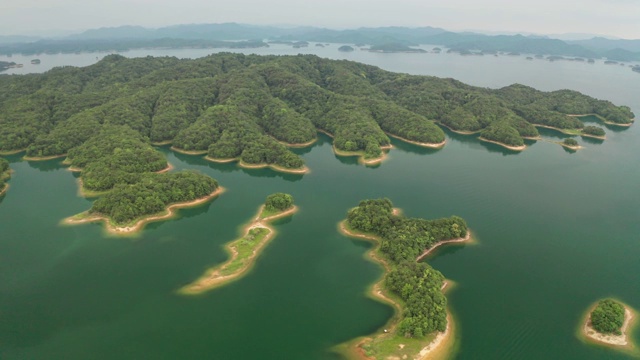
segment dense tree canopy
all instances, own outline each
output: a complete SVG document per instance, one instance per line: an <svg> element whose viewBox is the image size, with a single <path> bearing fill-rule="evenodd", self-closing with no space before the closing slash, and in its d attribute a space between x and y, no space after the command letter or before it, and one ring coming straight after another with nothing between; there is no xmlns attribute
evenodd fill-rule
<svg viewBox="0 0 640 360"><path fill-rule="evenodd" d="M582 134L590 135L599 137L603 137L605 136L605 132L602 128L595 126L585 126L582 130Z"/></svg>
<svg viewBox="0 0 640 360"><path fill-rule="evenodd" d="M573 147L578 146L578 142L575 139L571 138L567 138L563 140L563 144L568 145L566 146L571 146Z"/></svg>
<svg viewBox="0 0 640 360"><path fill-rule="evenodd" d="M463 219L455 216L436 220L429 220L393 215L393 204L388 199L362 200L358 206L347 213L347 223L352 229L377 235L381 238L380 250L393 266L393 270L386 275L385 282L387 287L405 302L404 312L398 327L399 333L408 336L422 336L435 331L444 331L446 327L446 299L441 291L444 279L441 273L433 269L427 263L416 263L416 258L426 250L431 248L440 241L463 237L467 235L467 226Z"/></svg>
<svg viewBox="0 0 640 360"><path fill-rule="evenodd" d="M265 209L268 211L283 211L288 209L293 206L293 198L290 194L282 193L275 193L270 195L266 198L265 205Z"/></svg>
<svg viewBox="0 0 640 360"><path fill-rule="evenodd" d="M495 90L475 87L450 79L391 73L372 66L346 61L329 60L310 55L286 56L263 56L221 53L197 59L157 58L152 57L128 59L118 55L110 55L94 65L82 68L59 67L45 73L19 76L4 76L0 82L0 151L27 149L29 156L62 155L81 145L106 126L126 125L152 142L172 142L177 149L206 152L211 157L237 158L247 163L267 163L289 168L302 168L302 159L280 143L305 143L315 139L317 129L331 133L337 150L362 152L368 158L380 156L382 148L390 143L387 133L418 142L441 143L445 135L434 121L459 131L482 131L485 138L511 145L520 144L523 137L534 137L538 135L533 123L567 129L581 129L584 125L580 120L566 114L595 114L610 122L628 124L634 116L629 108L567 90L543 92L518 84Z"/></svg>
<svg viewBox="0 0 640 360"><path fill-rule="evenodd" d="M591 326L598 332L606 334L610 333L619 334L621 333L621 328L624 322L625 316L625 311L623 305L611 299L606 299L599 301L596 307L591 313Z"/></svg>

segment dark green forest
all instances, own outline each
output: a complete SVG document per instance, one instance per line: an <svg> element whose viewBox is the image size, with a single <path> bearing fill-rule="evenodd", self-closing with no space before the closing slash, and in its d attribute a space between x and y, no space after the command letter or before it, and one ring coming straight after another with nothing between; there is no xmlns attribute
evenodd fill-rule
<svg viewBox="0 0 640 360"><path fill-rule="evenodd" d="M463 219L456 216L435 220L428 220L394 215L392 202L388 199L362 200L357 207L350 210L347 215L347 224L350 228L358 231L377 235L381 238L380 251L393 269L385 276L385 283L388 289L403 300L405 304L401 320L398 327L398 333L408 337L420 337L435 331L445 331L447 322L446 315L446 299L441 290L444 279L443 275L423 262L416 262L416 258L426 250L431 248L440 241L463 237L467 236L467 225Z"/></svg>
<svg viewBox="0 0 640 360"><path fill-rule="evenodd" d="M438 143L444 141L444 132L433 122L438 122L458 131L481 131L485 138L511 145L521 144L523 137L538 136L534 123L566 129L580 129L585 127L580 120L565 114L596 114L611 122L626 124L634 117L629 108L567 90L544 92L518 84L495 90L470 86L452 79L397 74L359 63L324 59L311 55L285 56L262 56L223 53L192 60L169 57L126 58L118 55L110 55L94 65L82 68L60 67L42 74L3 76L0 82L0 151L27 149L27 155L36 157L67 154L101 132L104 126L127 126L150 142L172 142L177 149L207 153L211 158L236 158L248 164L271 164L298 170L305 164L282 143L305 143L315 139L317 129L333 134L335 148L346 151L360 151L368 158L380 157L381 147L389 144L387 133L418 142Z"/></svg>
<svg viewBox="0 0 640 360"><path fill-rule="evenodd" d="M290 194L282 193L275 193L267 196L265 203L265 210L270 211L277 212L287 210L293 206L293 198Z"/></svg>
<svg viewBox="0 0 640 360"><path fill-rule="evenodd" d="M611 299L605 299L599 301L595 309L591 313L591 326L600 333L607 334L611 333L616 334L621 334L621 328L623 325L625 317L625 311L623 305Z"/></svg>

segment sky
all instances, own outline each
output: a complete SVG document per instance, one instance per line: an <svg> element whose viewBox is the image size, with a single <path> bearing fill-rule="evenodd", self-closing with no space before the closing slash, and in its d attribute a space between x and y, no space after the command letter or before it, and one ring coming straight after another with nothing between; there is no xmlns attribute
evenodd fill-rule
<svg viewBox="0 0 640 360"><path fill-rule="evenodd" d="M57 35L67 32L76 32L93 28L132 25L155 27L179 24L235 22L249 24L274 25L307 25L340 29L364 26L433 26L455 31L466 30L517 32L544 34L584 33L631 39L640 39L640 0L535 0L531 1L509 0L451 0L443 1L421 0L239 0L23 0L17 1L0 0L0 35Z"/></svg>

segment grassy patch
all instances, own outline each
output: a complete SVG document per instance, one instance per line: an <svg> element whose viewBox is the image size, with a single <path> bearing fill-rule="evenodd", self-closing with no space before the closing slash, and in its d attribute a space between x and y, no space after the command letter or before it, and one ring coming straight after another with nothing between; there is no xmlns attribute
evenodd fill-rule
<svg viewBox="0 0 640 360"><path fill-rule="evenodd" d="M235 273L248 266L251 258L256 250L257 246L263 241L264 237L268 235L270 231L265 228L253 228L243 237L236 240L230 244L230 247L236 250L238 254L236 258L221 269L220 274L224 276Z"/></svg>

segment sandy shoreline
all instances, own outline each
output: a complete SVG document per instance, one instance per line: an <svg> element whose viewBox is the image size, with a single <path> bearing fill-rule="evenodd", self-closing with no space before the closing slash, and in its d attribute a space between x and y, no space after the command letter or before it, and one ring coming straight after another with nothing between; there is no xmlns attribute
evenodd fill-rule
<svg viewBox="0 0 640 360"><path fill-rule="evenodd" d="M298 207L294 206L287 210L262 219L260 216L264 208L262 204L253 220L244 226L242 236L224 245L226 250L230 256L225 262L209 269L198 279L177 291L182 294L191 295L199 294L213 289L240 278L248 273L254 265L256 260L261 252L275 235L275 229L271 227L268 223L275 220L292 215L298 211ZM241 241L248 235L251 229L262 228L267 229L268 233L263 238L253 249L252 255L246 258L247 262L234 272L226 275L221 273L236 260L239 254L236 248L236 242Z"/></svg>
<svg viewBox="0 0 640 360"><path fill-rule="evenodd" d="M391 305L394 309L394 315L389 321L385 327L386 332L379 332L367 337L358 338L346 343L346 348L343 352L355 358L365 360L372 359L366 355L362 346L376 338L387 336L392 336L394 330L398 324L398 317L402 312L402 306L396 301L384 293L383 286L385 276L390 270L390 265L382 258L377 255L380 244L380 237L370 234L362 233L350 230L347 226L347 221L343 220L338 225L339 232L349 237L371 241L375 242L375 246L368 251L366 256L383 267L386 272L371 287L367 294L373 298ZM444 332L440 332L412 358L421 360L434 358L443 359L447 358L448 352L451 347L453 339L454 325L452 317L447 309L447 326ZM471 237L471 231L467 229L467 235L465 238L455 239L440 242L432 247L416 259L417 262L439 246L448 243L468 241ZM397 216L401 213L401 209L393 208L393 214ZM448 285L449 281L445 280L441 289L443 292ZM393 359L400 359L400 357L393 357Z"/></svg>
<svg viewBox="0 0 640 360"><path fill-rule="evenodd" d="M275 140L284 145L288 147L295 148L304 148L312 145L317 142L318 139L316 138L304 143L288 143L274 138Z"/></svg>
<svg viewBox="0 0 640 360"><path fill-rule="evenodd" d="M306 174L310 172L309 168L305 166L299 169L290 169L286 168L273 164L265 164L267 163L259 164L248 164L242 161L238 158L230 158L222 159L205 156L204 158L205 160L217 163L226 163L237 162L239 167L247 169L258 169L269 168L275 171L292 174Z"/></svg>
<svg viewBox="0 0 640 360"><path fill-rule="evenodd" d="M434 251L439 247L443 245L454 243L463 243L468 242L471 238L471 231L467 230L467 235L463 238L459 238L441 241L435 244L435 245L428 249L424 251L421 255L417 257L416 261L418 262L422 260Z"/></svg>
<svg viewBox="0 0 640 360"><path fill-rule="evenodd" d="M633 348L633 344L629 341L629 334L630 326L635 318L634 313L627 305L623 304L625 312L625 319L621 329L621 335L600 333L591 327L591 313L597 305L597 303L589 308L585 319L581 328L582 334L587 338L597 343L609 346Z"/></svg>
<svg viewBox="0 0 640 360"><path fill-rule="evenodd" d="M355 156L359 157L358 162L364 165L369 166L377 165L383 162L387 157L387 151L393 148L392 144L380 146L382 153L380 157L369 159L364 158L365 153L361 150L357 151L348 151L342 150L335 148L335 142L332 146L333 151L335 155L347 157L351 157ZM334 139L335 139L334 135L324 130L318 129L317 131L322 133Z"/></svg>
<svg viewBox="0 0 640 360"><path fill-rule="evenodd" d="M26 148L23 149L7 151L0 151L0 155L3 156L13 155L18 154L27 150Z"/></svg>
<svg viewBox="0 0 640 360"><path fill-rule="evenodd" d="M581 133L580 136L585 137L592 138L600 140L606 140L606 136L600 136L588 134Z"/></svg>
<svg viewBox="0 0 640 360"><path fill-rule="evenodd" d="M171 163L167 162L167 167L161 170L154 172L159 174L168 172L174 169L174 167Z"/></svg>
<svg viewBox="0 0 640 360"><path fill-rule="evenodd" d="M62 221L62 224L72 225L100 221L104 221L106 230L110 233L117 235L131 235L141 230L147 223L169 219L174 216L176 209L192 207L205 203L215 198L226 190L222 187L218 187L214 192L204 197L186 202L171 204L166 208L164 213L155 215L146 216L138 220L135 224L128 226L116 226L112 224L110 219L102 215L96 215L78 219L76 216L81 215L79 214L67 218ZM85 212L81 214L87 214Z"/></svg>
<svg viewBox="0 0 640 360"><path fill-rule="evenodd" d="M55 155L40 157L32 157L26 156L26 155L22 157L22 160L29 161L45 161L60 158L66 157L67 156L66 152L65 154Z"/></svg>
<svg viewBox="0 0 640 360"><path fill-rule="evenodd" d="M435 149L439 149L445 146L446 142L446 139L439 143L426 143L409 140L405 138L386 132L387 135L389 136L408 143L423 147Z"/></svg>
<svg viewBox="0 0 640 360"><path fill-rule="evenodd" d="M436 122L436 123L446 128L455 133L463 135L471 135L479 133L483 130L482 129L474 131L457 130L453 129L447 125L444 124L444 123L437 121Z"/></svg>
<svg viewBox="0 0 640 360"><path fill-rule="evenodd" d="M497 141L489 140L485 138L481 137L478 137L478 139L482 141L496 144L513 151L521 151L525 150L527 146L526 145L518 146L511 146Z"/></svg>
<svg viewBox="0 0 640 360"><path fill-rule="evenodd" d="M591 113L593 114L566 114L566 116L573 117L580 117L593 116L597 118L603 122L604 123L610 125L626 127L630 127L635 121L635 117L634 119L630 119L630 123L618 123L612 122L597 114Z"/></svg>
<svg viewBox="0 0 640 360"><path fill-rule="evenodd" d="M9 184L4 184L4 186L0 191L0 196L3 196L8 190L10 186Z"/></svg>
<svg viewBox="0 0 640 360"><path fill-rule="evenodd" d="M193 151L183 150L174 146L171 146L170 148L171 150L182 154L191 155L205 155L209 152L207 150Z"/></svg>

